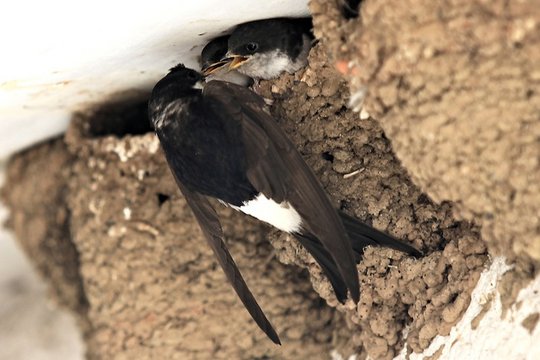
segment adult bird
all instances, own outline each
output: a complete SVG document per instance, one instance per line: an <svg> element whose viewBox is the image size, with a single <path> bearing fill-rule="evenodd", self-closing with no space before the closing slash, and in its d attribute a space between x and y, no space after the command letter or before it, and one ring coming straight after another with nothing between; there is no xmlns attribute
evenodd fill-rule
<svg viewBox="0 0 540 360"><path fill-rule="evenodd" d="M359 302L359 283L356 265L365 246L370 245L386 246L416 255L420 254L416 249L368 226L334 208L319 182L294 146L266 109L262 98L247 88L229 82L209 81L202 90L203 77L195 71L179 65L155 85L149 103L149 114L171 170L179 187L232 286L258 326L276 343L280 343L279 337L252 295L223 242L223 233L217 214L206 197L212 197L229 206L270 224L295 236L317 261L327 276L339 301L346 302L348 290L355 302Z"/></svg>

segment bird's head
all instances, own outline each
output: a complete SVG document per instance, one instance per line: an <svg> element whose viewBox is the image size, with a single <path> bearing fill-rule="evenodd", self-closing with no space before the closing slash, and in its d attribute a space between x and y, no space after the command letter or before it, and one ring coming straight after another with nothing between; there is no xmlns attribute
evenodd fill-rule
<svg viewBox="0 0 540 360"><path fill-rule="evenodd" d="M152 92L152 97L160 96L183 97L199 93L203 86L203 76L195 70L186 67L182 64L179 64L169 70L169 73L156 84Z"/></svg>
<svg viewBox="0 0 540 360"><path fill-rule="evenodd" d="M207 44L203 49L201 53L201 73L205 76L207 76L222 68L226 68L225 66L229 64L229 61L222 60L225 56L227 52L228 46L228 40L229 36L225 35L214 39Z"/></svg>
<svg viewBox="0 0 540 360"><path fill-rule="evenodd" d="M267 79L276 77L289 69L301 50L302 44L302 32L296 24L287 19L271 19L251 22L239 25L230 36L228 42L228 51L224 60L229 61L229 69L236 69L242 73L255 78L262 78Z"/></svg>
<svg viewBox="0 0 540 360"><path fill-rule="evenodd" d="M154 123L159 120L157 114L163 111L166 105L178 100L196 96L201 93L204 81L203 76L196 71L185 67L182 63L170 69L169 73L154 86L149 102L149 114L151 119Z"/></svg>
<svg viewBox="0 0 540 360"><path fill-rule="evenodd" d="M170 78L174 79L179 87L186 88L202 90L203 76L198 72L192 69L186 67L182 64L178 64L169 70L169 72L165 78Z"/></svg>
<svg viewBox="0 0 540 360"><path fill-rule="evenodd" d="M231 35L228 42L228 50L225 60L229 60L229 68L241 71L253 66L260 67L268 66L273 55L283 50L279 48L284 44L286 34L283 28L279 22L265 21L258 21L239 25Z"/></svg>

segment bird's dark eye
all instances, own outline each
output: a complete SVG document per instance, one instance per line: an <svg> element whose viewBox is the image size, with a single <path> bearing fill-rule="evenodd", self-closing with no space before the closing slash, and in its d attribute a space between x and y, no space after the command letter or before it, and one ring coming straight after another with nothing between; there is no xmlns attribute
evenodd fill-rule
<svg viewBox="0 0 540 360"><path fill-rule="evenodd" d="M258 48L258 44L253 42L246 44L245 47L247 51L251 52L255 52Z"/></svg>

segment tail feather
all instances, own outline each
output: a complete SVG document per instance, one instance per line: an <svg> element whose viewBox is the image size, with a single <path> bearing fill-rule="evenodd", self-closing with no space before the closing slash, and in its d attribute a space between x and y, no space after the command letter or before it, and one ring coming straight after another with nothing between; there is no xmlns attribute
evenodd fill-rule
<svg viewBox="0 0 540 360"><path fill-rule="evenodd" d="M340 217L351 241L351 244L354 252L356 263L360 262L365 247L370 245L373 246L386 247L401 251L416 257L422 256L421 252L412 246L396 239L363 223L351 216L339 211ZM311 234L306 234L296 233L294 234L299 241L309 252L320 266L330 282L333 289L338 300L342 303L346 302L348 289L340 273L336 264L330 254L318 239Z"/></svg>
<svg viewBox="0 0 540 360"><path fill-rule="evenodd" d="M311 234L302 234L296 233L295 235L299 241L309 252L321 267L326 276L330 282L337 298L342 304L347 300L347 287L343 280L335 263L328 251L323 247L322 243Z"/></svg>
<svg viewBox="0 0 540 360"><path fill-rule="evenodd" d="M365 224L341 211L338 212L351 241L352 247L358 257L356 261L359 261L365 247L369 245L375 246L386 247L401 251L416 257L420 257L424 254L412 246L394 238L384 233Z"/></svg>

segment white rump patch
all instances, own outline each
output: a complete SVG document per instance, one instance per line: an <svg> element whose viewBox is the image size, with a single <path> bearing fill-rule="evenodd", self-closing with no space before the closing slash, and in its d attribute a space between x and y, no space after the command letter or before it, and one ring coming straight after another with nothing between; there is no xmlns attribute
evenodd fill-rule
<svg viewBox="0 0 540 360"><path fill-rule="evenodd" d="M273 200L269 199L262 194L259 194L255 199L245 202L241 207L231 206L231 207L254 217L260 220L270 224L279 229L286 232L298 232L301 228L301 218L297 211L287 202L285 201L279 204Z"/></svg>

